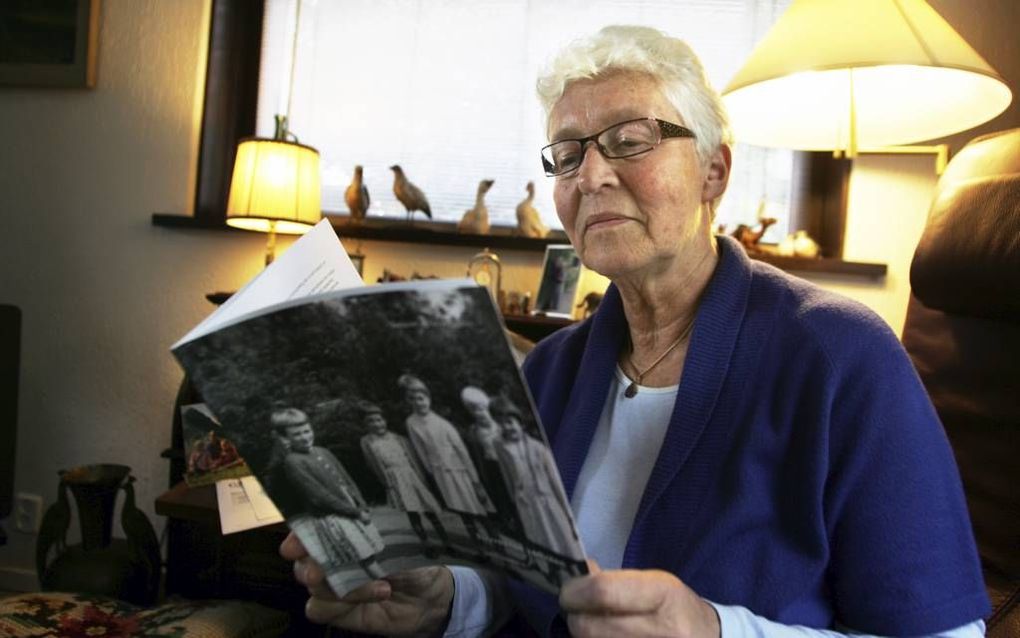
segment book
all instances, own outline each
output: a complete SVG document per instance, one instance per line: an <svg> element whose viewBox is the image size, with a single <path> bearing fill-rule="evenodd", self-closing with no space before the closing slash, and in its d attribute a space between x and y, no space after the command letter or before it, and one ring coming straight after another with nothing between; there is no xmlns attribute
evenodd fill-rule
<svg viewBox="0 0 1020 638"><path fill-rule="evenodd" d="M323 221L172 347L173 354L285 520L326 573L329 584L338 595L386 574L426 565L457 564L498 570L554 593L567 578L587 572L583 548L543 430L491 295L471 280L429 280L364 286L327 221Z"/></svg>

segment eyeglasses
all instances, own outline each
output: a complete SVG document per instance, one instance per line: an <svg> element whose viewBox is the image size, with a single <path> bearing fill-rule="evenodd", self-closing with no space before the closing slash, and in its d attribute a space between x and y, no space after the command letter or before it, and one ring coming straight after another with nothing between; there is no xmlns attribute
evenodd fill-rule
<svg viewBox="0 0 1020 638"><path fill-rule="evenodd" d="M652 117L646 117L620 122L588 137L556 141L542 148L541 152L544 169L547 176L557 176L566 174L578 169L583 160L588 142L594 142L600 153L607 159L619 159L631 157L649 152L659 145L663 139L674 138L696 138L694 132L685 127Z"/></svg>

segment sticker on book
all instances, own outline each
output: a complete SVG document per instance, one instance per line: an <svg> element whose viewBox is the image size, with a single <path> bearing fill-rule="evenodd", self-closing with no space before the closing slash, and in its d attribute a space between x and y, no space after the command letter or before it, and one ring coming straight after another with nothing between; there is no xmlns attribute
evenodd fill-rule
<svg viewBox="0 0 1020 638"><path fill-rule="evenodd" d="M190 488L214 483L220 480L251 475L251 471L240 455L236 447L226 436L221 426L206 404L197 403L181 406L182 429L186 465L184 479Z"/></svg>

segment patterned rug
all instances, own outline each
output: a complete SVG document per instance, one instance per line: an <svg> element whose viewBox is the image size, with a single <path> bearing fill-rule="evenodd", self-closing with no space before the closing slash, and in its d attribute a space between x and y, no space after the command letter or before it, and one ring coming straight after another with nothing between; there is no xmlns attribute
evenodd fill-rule
<svg viewBox="0 0 1020 638"><path fill-rule="evenodd" d="M83 594L44 592L22 594L0 599L0 636L13 638L44 637L67 638L129 638L141 636L203 638L269 638L279 636L286 631L289 621L286 613L253 603L236 601L190 601L170 602L154 608L143 608L111 598Z"/></svg>

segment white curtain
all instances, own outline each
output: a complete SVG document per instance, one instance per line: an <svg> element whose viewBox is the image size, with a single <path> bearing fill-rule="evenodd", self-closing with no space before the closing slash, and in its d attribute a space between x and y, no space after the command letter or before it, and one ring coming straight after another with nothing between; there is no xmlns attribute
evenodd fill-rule
<svg viewBox="0 0 1020 638"><path fill-rule="evenodd" d="M486 199L492 224L515 225L515 206L524 198L526 182L535 182L537 207L550 227L561 228L552 206L552 180L543 174L538 151L546 143L543 114L534 93L535 78L553 54L570 40L613 23L649 25L686 40L699 55L714 86L721 90L791 0L301 0L298 22L298 0L268 0L266 9L257 126L259 135L272 136L274 114L290 113L290 128L303 142L319 149L322 156L322 203L324 212L345 212L343 193L357 164L362 165L372 201L369 216L404 218L404 209L393 197L391 164L401 164L410 180L426 191L435 219L457 221L473 203L479 180L496 180ZM730 185L717 217L731 228L738 223L754 224L760 203L765 202L769 214L782 219L770 236L785 236L793 165L791 152L737 145ZM293 59L295 23L298 27L296 54Z"/></svg>

